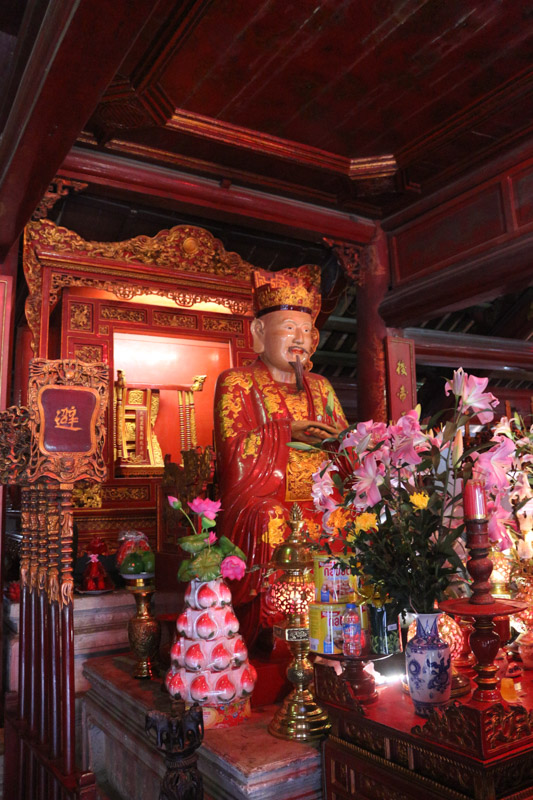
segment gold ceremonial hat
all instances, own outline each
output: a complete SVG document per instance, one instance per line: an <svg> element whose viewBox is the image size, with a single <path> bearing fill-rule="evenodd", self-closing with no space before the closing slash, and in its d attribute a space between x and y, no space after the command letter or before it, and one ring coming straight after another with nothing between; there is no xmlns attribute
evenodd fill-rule
<svg viewBox="0 0 533 800"><path fill-rule="evenodd" d="M320 310L321 303L320 280L320 268L316 265L305 265L297 268L290 268L274 272L258 269L252 271L252 281L255 316L259 317L267 313L279 310L296 310L311 314L314 323Z"/></svg>

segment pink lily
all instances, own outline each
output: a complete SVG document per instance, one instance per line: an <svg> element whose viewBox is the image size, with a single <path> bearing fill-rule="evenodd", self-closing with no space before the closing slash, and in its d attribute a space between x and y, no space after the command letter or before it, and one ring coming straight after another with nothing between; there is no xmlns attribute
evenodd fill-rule
<svg viewBox="0 0 533 800"><path fill-rule="evenodd" d="M373 453L367 455L362 464L355 472L356 480L354 486L358 499L362 501L361 496L366 494L366 504L369 508L375 505L381 500L381 495L378 486L384 482L382 472L384 468L377 464Z"/></svg>
<svg viewBox="0 0 533 800"><path fill-rule="evenodd" d="M514 442L505 436L500 435L495 437L497 444L489 450L478 455L474 464L474 472L477 477L484 478L488 487L495 487L499 491L505 490L509 485L509 480L508 473L516 448Z"/></svg>
<svg viewBox="0 0 533 800"><path fill-rule="evenodd" d="M322 462L321 466L312 476L313 480L313 484L311 492L315 507L320 511L333 511L337 506L332 497L335 490L331 474L333 472L338 471L338 467L331 462Z"/></svg>
<svg viewBox="0 0 533 800"><path fill-rule="evenodd" d="M512 519L509 512L500 504L498 500L494 501L490 500L487 504L487 511L489 519L488 526L489 537L492 542L498 542L501 550L505 550L513 545L505 523L511 523Z"/></svg>
<svg viewBox="0 0 533 800"><path fill-rule="evenodd" d="M454 376L452 382L448 381L445 385L446 395L451 390L453 394L460 398L460 408L465 414L469 409L477 415L481 424L485 424L493 420L494 414L491 409L497 405L498 401L492 393L484 391L488 384L488 378L479 378L473 375L468 375L461 369L454 371Z"/></svg>

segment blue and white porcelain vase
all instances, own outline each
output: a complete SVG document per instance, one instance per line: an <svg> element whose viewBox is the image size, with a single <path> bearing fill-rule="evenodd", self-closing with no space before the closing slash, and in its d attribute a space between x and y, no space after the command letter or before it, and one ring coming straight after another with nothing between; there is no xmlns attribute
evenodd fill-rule
<svg viewBox="0 0 533 800"><path fill-rule="evenodd" d="M441 612L417 615L417 628L415 636L408 642L405 649L407 677L410 695L415 707L416 713L420 716L427 717L436 709L443 709L449 704L451 691L452 676L450 646L439 636L437 624Z"/></svg>

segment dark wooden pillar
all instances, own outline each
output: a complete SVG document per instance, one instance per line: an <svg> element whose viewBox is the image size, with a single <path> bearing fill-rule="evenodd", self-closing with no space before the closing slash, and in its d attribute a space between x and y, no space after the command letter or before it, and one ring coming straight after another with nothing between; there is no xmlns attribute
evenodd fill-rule
<svg viewBox="0 0 533 800"><path fill-rule="evenodd" d="M390 272L387 239L379 227L373 242L362 250L359 283L357 293L357 371L358 397L358 417L360 421L371 419L375 421L387 421L386 386L386 371L384 341L386 334L386 326L379 313L379 306L383 299L388 288Z"/></svg>

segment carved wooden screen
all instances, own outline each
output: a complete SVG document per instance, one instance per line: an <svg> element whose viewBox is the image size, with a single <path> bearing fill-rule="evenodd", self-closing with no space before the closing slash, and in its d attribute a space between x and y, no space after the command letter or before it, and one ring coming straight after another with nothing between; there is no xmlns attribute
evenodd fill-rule
<svg viewBox="0 0 533 800"><path fill-rule="evenodd" d="M117 379L116 370L122 366L113 361L114 339L118 334L131 332L141 336L179 337L192 343L227 343L233 365L247 363L254 358L249 328L251 313L250 265L234 253L226 252L221 243L205 230L183 225L152 237L140 237L120 243L86 242L74 233L45 220L28 224L25 236L24 267L29 289L27 315L34 351L38 355L69 357L88 362L107 361L112 368L112 381ZM95 533L104 537L113 550L116 546L118 532L125 527L141 530L147 534L153 546L157 543L156 489L158 480L146 470L137 475L115 470L112 440L106 447L105 457L109 475L98 497L92 493L76 492L75 518L79 531L80 551ZM61 350L54 352L50 323L54 310L61 313ZM211 393L220 368L208 374L203 394ZM113 398L108 403L109 427L113 427ZM194 378L194 373L185 380L176 379L167 383L186 384ZM196 404L205 402L197 396Z"/></svg>
<svg viewBox="0 0 533 800"><path fill-rule="evenodd" d="M27 407L13 407L0 414L0 477L3 482L22 486L22 535L20 581L21 586L18 697L12 696L6 705L4 794L15 800L94 798L94 776L77 772L75 764L75 705L73 630L73 611L72 492L77 481L102 482L106 473L103 455L105 434L104 420L108 394L108 367L102 364L88 365L74 361L51 361L37 359L31 362Z"/></svg>

